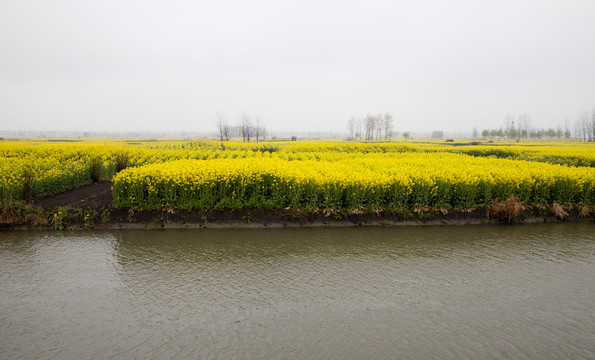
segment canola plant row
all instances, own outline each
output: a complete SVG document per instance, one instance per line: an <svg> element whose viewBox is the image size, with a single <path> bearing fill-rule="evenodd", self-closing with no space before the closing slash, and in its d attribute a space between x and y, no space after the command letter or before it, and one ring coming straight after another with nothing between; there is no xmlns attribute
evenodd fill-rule
<svg viewBox="0 0 595 360"><path fill-rule="evenodd" d="M27 186L31 196L41 196L54 194L86 183L91 180L88 168L88 159L91 153L79 147L51 145L0 144L0 201L5 202L24 200Z"/></svg>
<svg viewBox="0 0 595 360"><path fill-rule="evenodd" d="M572 147L556 146L521 146L517 145L507 146L493 146L477 145L475 146L469 146L453 147L448 150L452 152L466 154L474 156L487 157L504 158L518 160L523 160L571 166L591 167L595 167L595 147L591 146L576 146Z"/></svg>
<svg viewBox="0 0 595 360"><path fill-rule="evenodd" d="M339 154L334 158L321 156L317 159L292 160L264 152L264 155L234 159L182 160L155 164L124 170L115 177L113 189L116 206L124 208L149 209L175 208L180 209L230 209L253 208L276 209L288 207L360 209L369 209L423 206L450 208L467 208L490 203L495 199L504 199L517 194L525 204L549 204L556 202L572 204L585 203L592 204L595 200L595 169L585 167L581 168L514 160L481 158L458 154L442 153L411 153L373 154L366 156L354 156Z"/></svg>
<svg viewBox="0 0 595 360"><path fill-rule="evenodd" d="M570 204L594 204L595 152L592 146L576 143L516 145L447 146L443 144L314 142L221 143L214 141L177 141L136 146L117 144L54 144L0 143L0 201L22 201L28 185L33 197L53 194L90 182L90 162L94 159L101 163L101 177L114 180L114 201L116 206L149 209L172 207L184 209L219 209L304 207L317 208L381 208L407 206L461 207L468 208L517 194L524 203L539 204L563 203ZM126 155L128 168L116 175L118 155Z"/></svg>
<svg viewBox="0 0 595 360"><path fill-rule="evenodd" d="M41 144L1 143L0 148L0 201L7 202L23 200L26 186L30 186L31 197L38 197L52 195L91 182L90 162L95 159L101 163L101 178L110 179L115 175L118 154L125 154L127 161L127 165L132 167L181 159L208 159L222 157L241 157L250 156L251 150L235 150L225 151L220 149L212 150L189 147L185 149L156 149L106 144L81 145L77 144Z"/></svg>
<svg viewBox="0 0 595 360"><path fill-rule="evenodd" d="M188 149L215 151L222 150L273 152L278 153L281 157L296 154L302 157L306 154L312 154L317 157L321 154L333 153L359 155L374 153L433 152L447 152L471 155L477 157L502 158L517 160L523 160L572 166L595 167L595 146L587 143L563 142L530 142L520 145L515 142L508 143L473 145L449 145L445 143L430 142L426 143L392 143L388 142L370 143L337 142L283 143L271 143L259 144L204 142L191 142L179 144L166 144L164 148L181 150Z"/></svg>

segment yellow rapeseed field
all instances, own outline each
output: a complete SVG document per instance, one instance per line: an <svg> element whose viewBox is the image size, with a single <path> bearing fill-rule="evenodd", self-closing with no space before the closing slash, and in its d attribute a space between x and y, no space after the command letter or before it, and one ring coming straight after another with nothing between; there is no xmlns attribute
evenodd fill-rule
<svg viewBox="0 0 595 360"><path fill-rule="evenodd" d="M258 208L269 209L291 207L376 209L380 208L425 206L447 208L468 208L517 195L527 204L551 204L555 202L575 205L595 203L595 147L579 143L494 144L471 146L448 146L436 143L420 144L405 143L293 142L239 143L235 142L223 143L212 141L178 141L138 143L132 141L127 144L107 143L53 144L0 142L0 198L4 201L22 201L28 177L33 197L53 194L90 181L90 160L99 158L103 178L113 178L114 201L116 206L143 209L177 208L184 209L227 209ZM124 153L128 168L116 174L117 158Z"/></svg>
<svg viewBox="0 0 595 360"><path fill-rule="evenodd" d="M490 203L493 199L505 199L513 194L519 196L524 203L549 204L556 202L573 204L593 202L595 194L595 169L587 167L574 167L526 161L478 157L440 152L427 153L421 152L352 154L333 152L326 153L286 154L248 152L241 157L204 160L180 160L142 166L125 170L114 178L114 195L117 206L147 209L168 207L190 209L218 208L222 209L303 207L318 208L381 208L407 206L466 207Z"/></svg>

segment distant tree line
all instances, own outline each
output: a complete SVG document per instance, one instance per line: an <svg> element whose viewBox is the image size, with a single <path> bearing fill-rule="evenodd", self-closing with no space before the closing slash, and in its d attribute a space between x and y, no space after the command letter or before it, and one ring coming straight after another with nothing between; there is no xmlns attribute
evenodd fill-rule
<svg viewBox="0 0 595 360"><path fill-rule="evenodd" d="M588 111L584 111L579 114L574 124L574 134L571 130L569 122L565 121L564 127L560 126L553 128L536 128L530 126L530 115L523 114L516 117L511 115L506 117L504 126L496 129L486 129L482 131L481 136L485 138L515 139L528 138L538 139L549 138L567 139L574 138L590 142L595 141L595 109ZM474 127L473 136L475 139L478 134Z"/></svg>
<svg viewBox="0 0 595 360"><path fill-rule="evenodd" d="M387 112L383 114L379 113L376 115L369 113L363 118L358 119L354 117L350 118L347 125L348 137L352 139L378 140L382 139L389 140L393 135L393 118L392 114Z"/></svg>
<svg viewBox="0 0 595 360"><path fill-rule="evenodd" d="M257 115L254 120L244 112L240 116L237 125L233 126L228 123L226 118L221 113L217 113L215 122L221 142L228 141L231 136L235 134L241 137L244 142L249 142L253 139L255 139L257 143L262 139L264 139L267 133L266 128L260 120L260 117Z"/></svg>
<svg viewBox="0 0 595 360"><path fill-rule="evenodd" d="M594 109L590 111L584 111L578 115L578 117L575 123L575 137L584 141L595 141L595 109Z"/></svg>
<svg viewBox="0 0 595 360"><path fill-rule="evenodd" d="M564 138L571 138L570 130L560 128L536 129L534 128L528 131L522 131L520 132L516 129L504 129L501 127L497 129L486 129L482 131L482 137L486 139L517 139L524 138L541 139L548 138L552 139L557 138L559 139Z"/></svg>

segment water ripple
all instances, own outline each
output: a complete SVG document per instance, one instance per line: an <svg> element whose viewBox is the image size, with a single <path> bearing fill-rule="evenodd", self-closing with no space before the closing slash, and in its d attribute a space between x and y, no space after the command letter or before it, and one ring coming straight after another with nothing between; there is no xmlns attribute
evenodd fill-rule
<svg viewBox="0 0 595 360"><path fill-rule="evenodd" d="M142 231L62 233L0 233L0 358L113 358L323 358L327 359L392 358L519 358L595 358L595 311L593 278L595 274L595 237L590 224L574 225L318 229L227 230L146 232Z"/></svg>

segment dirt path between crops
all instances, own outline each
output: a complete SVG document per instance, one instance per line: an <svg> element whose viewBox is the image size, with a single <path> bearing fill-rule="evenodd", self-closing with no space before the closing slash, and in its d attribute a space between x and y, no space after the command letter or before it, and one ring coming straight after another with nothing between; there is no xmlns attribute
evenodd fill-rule
<svg viewBox="0 0 595 360"><path fill-rule="evenodd" d="M110 180L103 180L96 183L89 184L76 188L74 188L58 194L41 198L34 199L32 202L33 205L45 208L49 208L61 206L69 206L77 208L82 208L86 207L97 208L112 207L113 203L113 198L111 188L112 184Z"/></svg>

